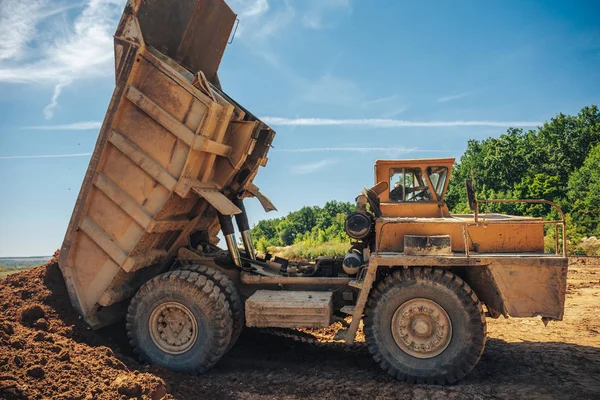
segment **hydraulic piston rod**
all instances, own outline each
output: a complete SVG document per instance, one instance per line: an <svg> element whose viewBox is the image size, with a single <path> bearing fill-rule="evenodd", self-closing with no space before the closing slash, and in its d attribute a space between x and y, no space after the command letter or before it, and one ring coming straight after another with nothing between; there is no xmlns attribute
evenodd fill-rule
<svg viewBox="0 0 600 400"><path fill-rule="evenodd" d="M234 229L232 220L229 215L224 215L219 213L218 217L225 240L232 260L236 266L241 267L242 264L239 252L234 234Z"/></svg>
<svg viewBox="0 0 600 400"><path fill-rule="evenodd" d="M253 260L256 260L255 252L250 232L249 222L243 201L244 200L239 198L235 197L231 201L243 212L235 215L236 222L242 238L244 248L247 254L247 257Z"/></svg>

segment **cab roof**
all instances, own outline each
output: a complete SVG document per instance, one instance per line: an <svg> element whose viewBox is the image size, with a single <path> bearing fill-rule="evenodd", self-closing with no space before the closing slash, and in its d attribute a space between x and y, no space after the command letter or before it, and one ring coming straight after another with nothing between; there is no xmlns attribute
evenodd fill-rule
<svg viewBox="0 0 600 400"><path fill-rule="evenodd" d="M455 161L455 158L431 158L427 159L414 159L392 160L376 160L375 166L399 166L422 165L433 165L438 166L453 165Z"/></svg>

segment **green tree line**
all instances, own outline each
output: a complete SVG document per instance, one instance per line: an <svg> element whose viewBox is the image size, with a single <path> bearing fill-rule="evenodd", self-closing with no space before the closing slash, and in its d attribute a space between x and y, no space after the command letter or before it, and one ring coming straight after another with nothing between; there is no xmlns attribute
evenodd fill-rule
<svg viewBox="0 0 600 400"><path fill-rule="evenodd" d="M307 206L290 213L284 217L261 221L252 228L251 232L257 250L264 252L271 246L287 246L300 243L309 246L325 243L345 243L349 241L344 229L344 224L346 216L355 209L354 205L347 202L329 201L323 207L313 206Z"/></svg>
<svg viewBox="0 0 600 400"><path fill-rule="evenodd" d="M501 137L481 140L469 140L466 151L454 166L446 200L451 210L456 213L468 211L465 187L465 180L471 178L471 169L475 171L478 199L543 199L553 201L565 212L568 224L568 236L571 252L582 252L577 246L585 237L600 236L600 112L597 106L584 107L577 115L559 114L535 130L509 129ZM529 205L522 203L490 204L489 211L518 215L529 215L549 220L559 218L557 211L547 205Z"/></svg>
<svg viewBox="0 0 600 400"><path fill-rule="evenodd" d="M600 112L597 106L584 107L577 115L559 114L535 130L527 130L512 128L499 137L480 140L469 140L465 152L454 166L448 189L446 200L453 213L469 212L464 181L471 178L471 169L475 174L478 199L543 199L553 201L565 212L568 225L569 250L573 253L585 253L589 255L600 255L600 236ZM301 244L305 246L315 246L325 243L348 243L349 239L344 232L345 215L354 210L354 205L346 202L329 201L324 207L305 207L280 218L260 221L252 230L257 249L264 252L268 247ZM546 219L560 219L556 210L546 205L530 205L522 203L490 204L489 211L517 215L529 215ZM549 228L548 237L552 236L554 228Z"/></svg>

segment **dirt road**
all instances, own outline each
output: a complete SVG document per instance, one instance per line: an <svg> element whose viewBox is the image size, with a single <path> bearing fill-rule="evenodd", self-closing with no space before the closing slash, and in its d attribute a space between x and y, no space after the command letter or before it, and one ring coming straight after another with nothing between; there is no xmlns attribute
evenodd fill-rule
<svg viewBox="0 0 600 400"><path fill-rule="evenodd" d="M89 331L71 308L56 262L29 271L13 275L0 282L0 398L21 398L108 399L133 397L157 399L228 398L249 399L347 399L370 398L455 399L473 398L478 399L549 398L600 399L600 265L578 265L570 268L565 320L544 326L539 319L488 319L489 339L482 359L464 381L449 387L416 386L396 382L379 369L364 347L349 352L338 346L303 344L247 328L236 346L209 372L199 377L192 377L137 363L131 355L121 323L98 332ZM321 336L326 338L330 331L323 331Z"/></svg>

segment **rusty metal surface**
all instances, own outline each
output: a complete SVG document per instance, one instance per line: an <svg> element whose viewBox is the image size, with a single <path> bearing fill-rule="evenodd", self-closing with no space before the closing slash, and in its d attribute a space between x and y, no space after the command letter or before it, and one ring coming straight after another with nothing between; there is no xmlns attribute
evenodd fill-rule
<svg viewBox="0 0 600 400"><path fill-rule="evenodd" d="M330 325L333 308L332 292L306 291L281 291L259 290L245 301L245 307L246 325L250 327L315 328L325 328Z"/></svg>
<svg viewBox="0 0 600 400"><path fill-rule="evenodd" d="M417 160L378 160L375 166L375 183L383 188L379 193L381 215L376 218L375 229L375 251L370 255L364 279L360 277L350 285L361 289L357 303L352 309L353 320L344 340L348 343L353 343L369 292L380 268L438 267L451 271L464 279L487 307L491 316L496 317L500 315L519 317L541 316L545 322L549 319L561 319L563 314L568 260L564 251L559 255L557 238L556 254L544 254L544 225L564 225L564 216L558 209L563 221L544 221L539 218L486 213L483 218L479 218L476 206L474 215L450 215L444 199L454 159L421 159ZM417 201L391 201L388 182L398 168L419 168L424 171L431 166L448 167L448 176L441 194ZM366 207L366 196L358 197L356 207ZM531 203L546 203L555 207L553 203L542 200L525 200ZM437 246L431 246L429 238L441 238ZM431 180L425 175L430 192L434 189Z"/></svg>
<svg viewBox="0 0 600 400"><path fill-rule="evenodd" d="M451 241L451 237L448 235L404 235L404 255L452 255Z"/></svg>
<svg viewBox="0 0 600 400"><path fill-rule="evenodd" d="M138 18L146 44L152 46L161 52L179 63L191 72L202 71L209 81L216 84L217 71L235 21L236 15L223 0L181 0L175 1L153 0L138 0L139 4Z"/></svg>
<svg viewBox="0 0 600 400"><path fill-rule="evenodd" d="M560 320L563 316L567 275L567 264L566 259L562 264L548 263L540 263L532 265L526 262L506 264L498 260L480 268L456 268L452 270L461 275L466 282L471 286L481 301L485 303L492 316L504 315L506 317L540 317Z"/></svg>
<svg viewBox="0 0 600 400"><path fill-rule="evenodd" d="M383 217L400 217L404 216L409 217L449 217L450 215L447 205L443 201L447 190L449 179L446 179L441 196L438 200L434 195L430 201L408 202L399 202L390 200L390 193L392 188L389 186L378 195L381 202L380 207ZM424 175L431 192L434 192L428 177L425 171L427 167L434 166L444 167L448 169L448 178L450 177L455 158L444 158L442 159L391 160L377 160L374 168L376 185L385 182L389 184L391 174L394 169L409 167L414 168L420 168Z"/></svg>
<svg viewBox="0 0 600 400"><path fill-rule="evenodd" d="M529 264L525 258L513 263L504 263L502 259L498 259L480 268L454 268L473 289L481 300L486 304L492 315L503 315L507 317L540 317L561 320L563 316L567 274L567 259L560 263L538 262Z"/></svg>
<svg viewBox="0 0 600 400"><path fill-rule="evenodd" d="M188 243L190 234L198 231L211 242L215 243L218 226L216 207L232 215L239 211L228 199L234 195L254 196L260 193L252 183L259 167L266 165L268 151L275 132L240 106L218 88L204 81L146 43L145 31L141 28L136 13L155 7L175 7L173 13L186 13L185 0L176 5L166 0L130 0L121 19L115 38L115 53L116 87L107 112L62 245L59 263L74 307L95 328L111 322L110 311L100 318L98 310L110 310L112 306L132 295L143 282L170 266L179 248ZM198 0L191 12L204 9L197 4L219 7L227 7L222 0ZM208 27L198 27L194 32L181 34L192 37ZM196 24L201 24L204 18L192 15L190 19ZM165 30L165 41L172 40L171 33ZM212 14L204 16L212 23L211 18L221 18ZM155 26L155 34L159 35L162 30ZM194 54L200 47L189 50Z"/></svg>
<svg viewBox="0 0 600 400"><path fill-rule="evenodd" d="M494 280L508 316L517 317L534 317L539 316L559 320L563 318L567 273L567 266L557 267L540 265L542 266L529 267L524 265L509 265L491 264L488 268Z"/></svg>
<svg viewBox="0 0 600 400"><path fill-rule="evenodd" d="M502 223L498 224L490 222L486 224L470 225L462 218L380 218L376 221L377 243L377 252L404 252L404 235L450 235L452 251L456 252L465 253L466 248L464 238L466 233L466 243L470 252L497 252L501 253L522 252L535 252L543 254L544 248L543 238L544 238L543 226L539 224L528 224L526 220L514 220L507 224Z"/></svg>
<svg viewBox="0 0 600 400"><path fill-rule="evenodd" d="M489 200L477 200L477 210L479 204L486 204L486 216L489 203L518 203L541 204L546 204L552 206L559 214L562 220L558 221L549 221L537 222L545 225L555 225L555 253L559 254L558 226L561 225L562 241L562 255L566 257L567 251L566 228L566 221L565 216L561 208L554 203L550 201L542 199L491 199ZM477 211L475 214L475 223L479 224ZM484 214L484 224L486 217Z"/></svg>

